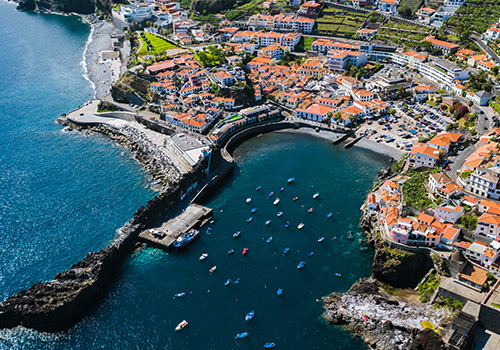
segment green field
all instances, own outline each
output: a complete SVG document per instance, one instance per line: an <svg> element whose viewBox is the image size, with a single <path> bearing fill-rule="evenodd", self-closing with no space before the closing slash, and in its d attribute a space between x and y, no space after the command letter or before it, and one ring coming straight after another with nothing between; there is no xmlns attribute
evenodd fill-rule
<svg viewBox="0 0 500 350"><path fill-rule="evenodd" d="M143 33L146 38L150 41L150 48L149 55L155 55L169 49L174 49L178 47L157 36L153 34L147 33ZM139 36L142 44L141 48L138 54L141 56L147 54L147 45L148 45L142 36Z"/></svg>
<svg viewBox="0 0 500 350"><path fill-rule="evenodd" d="M388 21L380 28L375 37L378 40L399 45L406 49L415 49L419 48L423 39L430 34L432 30L416 25L411 25L404 23L399 23Z"/></svg>
<svg viewBox="0 0 500 350"><path fill-rule="evenodd" d="M413 18L413 16L416 12L422 5L424 2L424 0L401 0L397 7L398 12L402 17L409 18Z"/></svg>
<svg viewBox="0 0 500 350"><path fill-rule="evenodd" d="M340 36L349 37L355 36L357 31L363 23L367 15L352 11L336 9L336 8L324 8L317 20L316 30L317 34Z"/></svg>
<svg viewBox="0 0 500 350"><path fill-rule="evenodd" d="M480 34L484 33L488 28L500 18L500 4L498 0L468 0L465 4L458 9L452 17L445 21L445 24L450 25L455 27L460 26L462 30L457 30L460 32L464 30L468 30L475 31Z"/></svg>

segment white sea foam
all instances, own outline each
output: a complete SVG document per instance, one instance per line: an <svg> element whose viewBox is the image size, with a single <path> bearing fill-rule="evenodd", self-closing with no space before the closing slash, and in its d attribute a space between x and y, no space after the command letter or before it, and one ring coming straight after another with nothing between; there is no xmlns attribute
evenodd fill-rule
<svg viewBox="0 0 500 350"><path fill-rule="evenodd" d="M89 72L89 68L87 60L87 55L89 48L89 47L92 42L95 30L95 25L91 24L91 29L89 35L85 44L85 48L83 53L83 57L81 63L80 63L84 70L84 72L83 76L86 80L90 82L91 85L94 92L94 99L96 96L97 91L95 83L90 79Z"/></svg>

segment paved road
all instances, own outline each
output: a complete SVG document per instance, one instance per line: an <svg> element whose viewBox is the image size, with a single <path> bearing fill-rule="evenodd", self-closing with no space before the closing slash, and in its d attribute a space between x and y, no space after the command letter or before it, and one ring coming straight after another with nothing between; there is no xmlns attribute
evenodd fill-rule
<svg viewBox="0 0 500 350"><path fill-rule="evenodd" d="M485 41L481 40L480 37L479 37L475 35L471 35L471 39L483 49L487 54L490 58L496 62L496 64L500 64L500 57L494 52L489 48Z"/></svg>
<svg viewBox="0 0 500 350"><path fill-rule="evenodd" d="M448 157L449 160L450 170L448 171L447 172L450 177L455 180L457 177L457 172L462 166L466 159L467 158L475 151L475 145L471 145L467 147L462 151L458 151L458 154L453 156Z"/></svg>

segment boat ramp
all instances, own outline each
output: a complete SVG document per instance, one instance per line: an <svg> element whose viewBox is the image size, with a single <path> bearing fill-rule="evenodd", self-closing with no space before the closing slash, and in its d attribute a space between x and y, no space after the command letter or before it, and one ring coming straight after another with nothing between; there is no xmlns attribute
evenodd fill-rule
<svg viewBox="0 0 500 350"><path fill-rule="evenodd" d="M164 223L159 227L146 230L139 234L139 237L142 241L157 247L168 249L177 239L179 237L192 229L198 229L213 218L213 212L211 208L206 207L196 204L191 204L180 214Z"/></svg>

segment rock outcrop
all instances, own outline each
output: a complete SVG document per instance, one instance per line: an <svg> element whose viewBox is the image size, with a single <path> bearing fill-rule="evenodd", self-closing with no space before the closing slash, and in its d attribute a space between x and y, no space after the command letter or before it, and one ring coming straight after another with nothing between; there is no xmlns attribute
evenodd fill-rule
<svg viewBox="0 0 500 350"><path fill-rule="evenodd" d="M396 299L382 292L377 281L373 278L359 280L345 293L335 293L323 298L325 305L324 317L329 323L337 325L346 325L351 332L363 336L365 342L373 349L396 350L412 348L417 349L431 341L433 336L422 332L421 321L428 321L437 326L451 315L447 309L436 309L426 304L415 304L403 299Z"/></svg>
<svg viewBox="0 0 500 350"><path fill-rule="evenodd" d="M102 11L106 13L111 13L112 0L20 0L18 6L18 10L29 10L50 11L68 13L91 14L98 10Z"/></svg>

